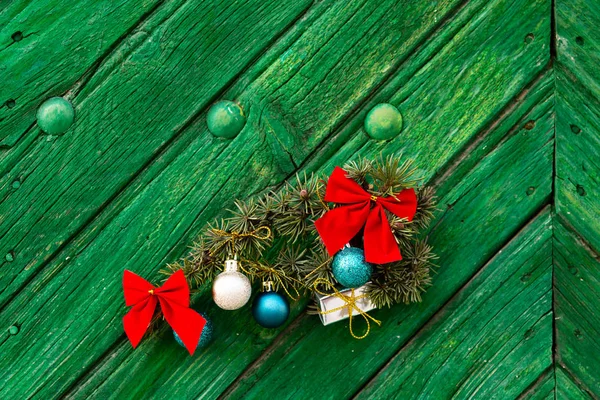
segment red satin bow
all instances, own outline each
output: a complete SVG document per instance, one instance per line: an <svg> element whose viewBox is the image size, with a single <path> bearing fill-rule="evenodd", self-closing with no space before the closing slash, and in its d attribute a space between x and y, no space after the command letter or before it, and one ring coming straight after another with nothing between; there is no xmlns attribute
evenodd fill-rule
<svg viewBox="0 0 600 400"><path fill-rule="evenodd" d="M416 195L413 189L406 189L392 197L375 197L364 190L358 183L348 177L343 169L336 167L329 179L326 189L325 201L343 205L330 210L314 223L328 251L332 256L351 240L364 227L364 249L366 262L383 264L403 259L388 222L384 209L388 210L397 216L411 221L416 213L417 203Z"/></svg>
<svg viewBox="0 0 600 400"><path fill-rule="evenodd" d="M158 301L164 317L180 338L191 355L193 354L196 348L206 321L202 316L189 307L189 288L182 269L175 272L162 286L157 288L141 277L130 271L124 270L123 283L125 301L127 306L132 306L131 310L123 317L124 328L127 335L134 348L138 345L150 324Z"/></svg>

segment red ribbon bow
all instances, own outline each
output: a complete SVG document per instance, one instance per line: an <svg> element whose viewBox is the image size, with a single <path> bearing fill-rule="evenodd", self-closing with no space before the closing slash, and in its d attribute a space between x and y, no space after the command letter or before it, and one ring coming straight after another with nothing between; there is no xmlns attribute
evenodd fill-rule
<svg viewBox="0 0 600 400"><path fill-rule="evenodd" d="M343 169L336 167L330 177L326 188L325 201L343 205L330 210L314 223L331 257L341 249L364 227L364 250L366 262L383 264L403 259L388 222L384 209L388 210L397 216L411 221L416 213L417 205L417 199L414 189L405 189L396 195L388 197L376 197L367 192L357 183L348 177Z"/></svg>
<svg viewBox="0 0 600 400"><path fill-rule="evenodd" d="M206 321L202 316L189 307L189 288L182 269L175 272L162 286L157 288L141 277L130 271L124 270L123 283L125 301L127 306L132 306L131 310L123 317L124 328L127 335L134 348L138 345L150 324L158 301L164 317L180 338L191 355L193 354L196 348Z"/></svg>

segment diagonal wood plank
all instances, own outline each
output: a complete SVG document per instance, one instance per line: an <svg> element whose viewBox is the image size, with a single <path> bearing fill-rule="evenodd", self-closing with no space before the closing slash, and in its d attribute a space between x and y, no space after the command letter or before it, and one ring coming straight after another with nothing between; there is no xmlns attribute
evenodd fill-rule
<svg viewBox="0 0 600 400"><path fill-rule="evenodd" d="M597 217L600 206L599 196L600 164L600 100L584 88L581 83L574 81L574 77L559 64L556 68L557 86L557 102L556 106L557 120L556 133L557 137L556 174L556 205L557 213L563 217L596 249L600 249L600 236Z"/></svg>
<svg viewBox="0 0 600 400"><path fill-rule="evenodd" d="M525 391L518 397L519 399L536 400L544 400L542 399L550 400L555 399L555 378L554 365L552 365L547 371L540 376L537 381L532 384L530 388Z"/></svg>
<svg viewBox="0 0 600 400"><path fill-rule="evenodd" d="M579 387L567 373L560 366L556 366L556 394L555 399L583 400L593 399L598 397Z"/></svg>
<svg viewBox="0 0 600 400"><path fill-rule="evenodd" d="M222 389L228 384L228 380L256 356L273 338L275 332L262 331L257 339L255 332L248 332L248 324L245 317L238 323L227 325L227 321L221 321L226 330L231 330L238 326L244 326L244 330L238 338L234 348L228 341L217 347L197 361L188 360L175 348L166 352L163 346L168 342L162 340L153 343L149 341L142 346L150 354L149 358L156 358L164 361L149 364L146 358L139 358L136 353L131 353L127 345L121 346L93 371L93 375L76 390L78 395L117 393L124 395L140 395L142 391L149 390L158 394L177 387L178 393L188 390L193 397L197 388L192 384L200 378L197 371L202 371L203 379L212 383L203 392L208 396ZM212 354L221 354L225 348L231 358L235 358L235 363L223 366L210 365ZM457 109L444 102L453 95L447 92L445 96L441 95L440 101L447 113ZM140 376L153 384L150 390L146 385L131 385L130 380L138 381ZM474 118L468 132L472 131L481 124L480 118ZM536 103L532 102L523 107L525 112ZM519 44L515 45L515 51L522 51L519 37ZM452 76L452 65L443 71L448 71L448 76ZM528 118L540 118L544 112L541 106L540 114ZM506 91L498 87L498 94L506 95ZM222 380L218 381L211 380L217 373ZM541 88L548 88L547 82L551 80L545 80ZM439 165L444 162L445 158L434 161ZM210 302L205 299L201 304L202 308ZM489 57L490 66L494 64L494 58ZM544 123L540 122L540 131L544 130ZM228 317L222 313L216 312L217 316ZM173 365L178 365L176 372L172 371ZM444 59L440 57L435 61L442 63ZM538 194L544 198L543 190ZM151 354L161 354L160 358ZM167 369L164 365L169 365L171 369ZM98 383L103 386L97 388ZM476 38L475 32L472 39ZM431 84L436 84L432 79ZM523 79L520 75L517 79ZM481 118L489 118L482 115ZM440 136L445 132L439 132ZM445 157L451 157L450 153Z"/></svg>
<svg viewBox="0 0 600 400"><path fill-rule="evenodd" d="M550 207L548 207L529 224L443 307L425 327L415 334L415 338L399 351L355 398L362 399L480 397L515 398L538 379L552 364L552 222Z"/></svg>

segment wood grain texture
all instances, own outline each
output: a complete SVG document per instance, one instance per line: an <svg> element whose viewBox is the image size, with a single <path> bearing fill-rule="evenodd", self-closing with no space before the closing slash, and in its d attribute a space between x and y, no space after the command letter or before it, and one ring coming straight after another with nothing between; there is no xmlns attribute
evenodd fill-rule
<svg viewBox="0 0 600 400"><path fill-rule="evenodd" d="M451 398L515 398L538 379L540 375L552 365L552 220L549 206L515 238L447 303L424 328L417 332L414 339L407 343L360 393L357 399Z"/></svg>
<svg viewBox="0 0 600 400"><path fill-rule="evenodd" d="M264 332L265 338L249 347L244 330L235 344L224 343L230 356L236 360L231 364L219 365L219 360L212 362L212 355L222 355L217 348L192 364L183 359L179 353L166 354L163 348L164 340L157 343L148 343L148 352L157 356L150 356L157 359L159 355L162 361L150 367L145 359L140 359L135 353L131 353L127 346L119 347L115 353L91 373L89 383L86 379L74 393L78 395L93 393L100 395L117 392L123 395L135 395L147 390L162 394L164 390L176 390L181 395L196 396L201 392L192 384L200 379L208 381L217 374L220 378L201 393L208 397L225 389L227 380L231 379L259 354L270 341L276 336L276 332ZM440 96L440 104L450 116L462 103L455 106L445 103L453 96L449 91ZM464 133L474 135L482 122L479 118L474 118ZM144 385L135 386L130 383L137 380L138 373L153 384L150 390ZM247 327L246 315L232 327ZM506 97L506 91L499 85L496 92ZM453 73L450 66L442 71L449 76ZM426 133L444 137L445 131ZM523 51L520 42L515 47L515 51ZM433 167L440 165L445 160L437 160ZM545 84L540 86L547 89L549 80L544 80ZM175 372L172 365L181 363ZM522 111L532 106L531 101ZM531 75L536 74L536 69L532 68ZM436 84L435 80L424 84ZM540 91L548 96L548 90ZM430 121L434 122L437 117L433 116ZM253 117L251 111L249 117L250 122ZM539 130L545 129L543 122ZM443 58L439 58L436 62L442 62ZM519 75L516 79L526 79ZM447 153L445 157L450 157L452 153ZM493 65L491 56L488 62ZM480 118L489 118L483 114ZM205 301L199 307L205 307ZM251 336L255 332L246 332ZM224 314L217 312L217 317ZM426 91L417 95L423 96ZM535 51L530 56L535 57ZM399 143L406 143L405 139ZM232 329L228 325L225 329ZM98 383L103 386L97 388ZM449 33L443 32L446 37ZM332 78L337 77L332 73ZM164 365L169 365L168 370Z"/></svg>
<svg viewBox="0 0 600 400"><path fill-rule="evenodd" d="M556 374L556 385L555 398L558 399L581 400L585 400L598 398L592 394L581 389L573 380L564 369L560 368L560 366L557 366L555 374Z"/></svg>
<svg viewBox="0 0 600 400"><path fill-rule="evenodd" d="M0 378L0 396L15 398L348 398L463 398L600 399L599 292L600 71L600 4L593 0L443 0L435 2L304 0L294 2L201 0L85 1L67 5L55 0L13 1L0 6L0 240ZM423 179L436 187L441 206L429 239L440 255L440 269L423 303L373 312L385 322L361 342L349 337L347 322L325 327L303 311L308 299L294 304L289 324L273 331L256 326L247 308L232 313L217 309L205 290L196 295L194 305L214 318L216 341L192 358L176 345L167 326L150 333L135 352L124 337L120 320L124 312L120 280L124 267L156 280L159 267L180 257L206 222L223 215L235 198L246 198L276 187L297 172L326 172L352 158L402 153L416 159ZM243 107L248 122L239 136L229 142L212 137L206 129L206 109L217 99L234 99ZM33 117L41 100L62 94L76 105L76 124L63 136L43 135ZM387 142L370 141L361 126L372 106L384 102L396 104L405 119L401 136ZM553 12L556 36L550 37Z"/></svg>
<svg viewBox="0 0 600 400"><path fill-rule="evenodd" d="M596 250L600 249L600 232L598 228L598 217L600 210L600 161L600 100L582 88L581 84L573 80L573 76L559 65L556 70L557 88L557 102L556 106L557 118L556 133L557 137L556 174L556 205L557 213L566 219L573 228L587 239Z"/></svg>
<svg viewBox="0 0 600 400"><path fill-rule="evenodd" d="M544 372L544 373L539 376L537 381L533 383L530 387L519 396L518 397L519 399L536 400L551 400L555 399L555 378L554 365L553 365Z"/></svg>
<svg viewBox="0 0 600 400"><path fill-rule="evenodd" d="M95 312L104 316L111 303L115 314L122 314L118 275L125 265L145 265L146 271L156 273L157 267L173 257L173 246L179 245L179 255L182 251L182 237L189 233L191 226L196 233L207 219L222 211L223 204L230 204L233 196L253 191L283 177L279 171L286 166L279 160L269 160L271 146L275 146L273 153L277 152L278 146L265 136L254 142L252 147L234 146L213 140L206 131L201 120L190 128L189 134L196 138L195 145L188 149L173 161L159 159L153 166L153 173L160 172L169 161L169 170L156 180L148 179L146 185L134 188L138 197L141 191L144 199L127 206L125 214L111 214L105 218L112 223L99 232L97 225L84 233L84 238L74 246L65 250L58 260L45 270L43 275L35 279L29 287L38 288L42 285L47 296L35 295L39 301L29 309L33 314L37 314L41 306L53 303L54 316L44 315L45 329L39 324L30 325L37 332L28 332L31 338L56 323L55 316L60 314L59 305L71 309L73 305L56 295L56 287L44 286L45 281L62 285L65 279L72 279L73 270L83 275L73 281L77 285L71 289L85 302L80 308L95 316L88 319L89 326L96 324L97 333L105 336L98 338L78 327L71 327L82 339L96 341L94 351L86 350L81 359L70 351L67 342L53 348L59 358L64 355L75 358L74 363L89 365L94 358L106 351L111 341L122 337L118 324L110 337L104 325L98 324ZM234 182L228 188L222 189L231 176L247 167L255 172L259 178L244 185ZM14 314L24 302L30 304L30 292L26 291L8 306L5 315L14 320L21 320L25 326L27 319ZM103 299L90 298L87 291L95 289L103 282L102 277L110 282L111 295L105 295ZM255 130L247 129L247 137L241 136L237 143L244 143L250 135L260 132L253 124L257 123L257 116L249 108L249 123ZM216 175L209 180L201 179L214 168L215 163L227 165L228 173ZM81 265L95 264L101 262L104 270L94 272L77 267ZM320 23L327 26L338 10L332 9ZM140 247L149 249L152 243L158 243L157 253L140 251ZM265 155L256 154L255 150L267 142L267 151ZM158 213L140 219L143 213L153 209ZM245 323L233 323L234 330L245 328ZM274 68L266 72L270 74L280 74L281 68ZM236 343L239 352L245 349L244 341ZM91 237L95 238L94 244L90 249L86 240ZM107 324L119 317L106 315ZM106 279L107 272L112 270L114 274L111 279ZM70 329L72 320L63 325L63 329ZM86 249L85 256L78 254L78 249ZM330 41L330 37L325 36L320 39L325 42ZM190 210L195 213L195 218L189 218ZM197 131L201 126L203 131L199 138ZM235 377L235 368L227 372ZM261 351L260 341L254 351ZM158 232L156 236L150 237L149 232ZM339 46L330 51L339 53ZM308 41L312 46L319 50L315 43ZM164 210L171 208L171 213L165 214ZM207 368L207 372L212 373L216 369ZM84 287L86 281L94 286ZM146 262L137 257L150 258ZM207 212L199 221L201 212ZM290 86L288 90L296 90L295 86ZM319 33L321 25L314 28ZM203 157L201 163L198 157L200 153ZM128 245L122 247L124 239ZM417 25L421 30L424 25ZM31 357L36 357L34 350Z"/></svg>
<svg viewBox="0 0 600 400"><path fill-rule="evenodd" d="M205 147L194 146L191 150L179 158L179 162L170 163L169 171L173 171L173 175L169 172L143 190L144 194L136 206L127 206L126 216L121 214L115 218L116 214L111 214L110 218L114 218L111 222L110 228L100 229L95 225L89 234L96 240L91 248L87 247L86 256L78 256L77 246L71 247L64 252L65 257L61 256L56 264L52 265L43 276L35 280L30 287L43 289L46 295L36 296L38 305L30 308L30 312L36 313L41 304L47 304L49 299L53 299L54 293L57 287L52 285L46 287L43 283L52 281L58 284L71 275L78 266L101 262L105 265L114 265L115 277L124 265L147 265L147 270L152 271L163 262L174 256L171 251L173 246L181 242L183 236L187 234L187 230L197 230L201 223L197 221L190 221L193 223L197 222L197 225L191 225L182 226L181 222L186 220L185 215L189 215L189 210L198 207L198 199L210 199L214 194L215 181L208 183L202 187L190 186L196 180L195 176L199 177L205 174L212 162L226 162L236 157L238 154L224 155L219 158L209 158L205 164L197 165L197 161L193 155L197 154L208 153ZM512 93L516 93L523 84L535 74L539 63L538 57L543 53L540 46L526 47L522 44L521 36L511 44L515 44L511 50L517 54L523 54L526 60L531 60L532 69L525 69L515 62L514 67L515 73L507 76L505 81L500 80L494 88L494 93L508 101ZM105 312L107 308L106 304L112 304L117 313L121 311L119 303L115 303L120 296L117 279L109 278L106 285L102 285L103 289L107 285L112 293L102 300L94 299L86 300L86 304L93 304L93 307L87 309L94 313ZM257 342L254 353L247 351L253 332L249 330L247 339L235 343L237 349L238 355L243 353L247 358L247 362L260 352L266 343ZM231 189L227 188L213 199L210 206L205 209L207 217L202 217L200 221L205 220L209 216L220 212L220 206L231 194ZM87 334L83 339L87 341L100 341L100 343L95 342L97 346L95 352L102 351L110 341L110 337L119 331L117 325L114 332L108 332L103 328L100 337ZM474 122L468 124L469 128L461 132L465 141L476 133L476 129L490 117L482 114L480 117L468 120ZM92 282L106 276L106 271L98 272L80 271L81 276L73 282L88 281ZM134 373L138 380L140 376L148 377L148 382L152 382L153 375L147 363L135 353L141 368L139 375ZM165 370L166 366L173 366L173 358L169 358L162 350L165 357L165 364L156 365L159 372L163 371L170 376L174 376L172 371ZM75 295L81 292L81 297L88 298L87 291L100 286L83 287L77 286L73 288ZM145 249L151 248L156 243L160 243L161 247L157 250L156 255L138 251L139 246ZM55 348L55 355L59 357L66 354L69 349L69 342L63 342L63 348ZM251 165L269 165L267 160L254 155ZM30 302L25 297L15 302L11 310L19 310L23 304ZM458 105L467 103L458 102L455 107L448 103L444 109L447 115L452 115ZM145 239L149 232L155 231L157 226L161 227L160 233L164 229L167 234L158 234L150 239ZM155 209L157 214L140 220L140 216L148 209ZM443 104L454 95L450 92L445 92L446 94L440 97L438 101ZM106 314L106 320L102 324L113 324L118 319ZM242 168L246 165L241 162L248 162L241 159L239 164L229 164L230 169ZM485 59L491 68L495 64L496 54ZM94 352L87 351L84 365L92 360ZM237 185L235 189L242 193L251 189L246 186ZM231 331L242 328L246 323L242 321L238 324L233 324ZM165 216L164 210L174 206L178 210ZM53 326L56 322L50 317L45 323L47 327ZM155 388L146 388L143 384L139 388L147 394ZM444 70L448 77L455 73L451 67ZM87 241L82 239L78 244L81 249L87 246ZM226 370L230 377L235 376L236 368ZM274 68L268 73L272 74L280 73L281 68ZM127 240L128 246L119 247L125 237L130 238ZM445 59L438 57L436 63L442 66ZM187 361L181 367L193 371ZM425 100L428 92L423 91L418 94ZM162 161L166 164L168 160L159 160L155 168L159 169ZM239 367L243 368L244 359L239 356ZM127 381L119 381L120 388L127 386ZM467 75L474 80L479 75L475 73ZM430 121L436 121L440 115L432 115ZM205 368L208 371L223 371L222 367L218 369ZM77 354L73 354L73 361L81 362L81 359L77 359ZM230 356L235 358L236 350L231 349ZM114 391L116 386L107 386L108 391ZM515 71L526 71L529 75L525 76ZM490 98L489 103L492 106L497 98ZM224 378L218 385L226 384L228 378ZM441 138L447 133L441 130L438 134ZM29 337L36 337L38 332L31 332ZM230 342L226 342L222 346L226 346L237 338L233 337ZM446 37L451 37L452 31L445 32ZM476 33L471 33L474 43L476 40ZM461 61L457 60L454 68L459 67ZM306 43L314 43L314 38L310 38ZM168 193L176 195L170 201ZM50 306L59 309L58 304L54 303ZM178 355L175 359L181 362L182 357ZM469 108L463 109L465 114L469 113ZM165 192L157 191L157 188L164 188ZM491 24L489 29L495 29L496 25ZM295 90L295 86L290 86L289 91ZM228 179L224 176L222 182L226 183ZM20 317L14 319L26 321L26 319ZM426 52L421 59L426 61ZM110 248L118 248L118 251L111 251ZM250 110L250 121L252 121L252 110ZM461 26L454 25L454 31ZM429 82L437 84L432 78ZM61 314L57 309L55 316ZM198 171L196 175L190 171ZM161 386L168 390L169 386ZM216 354L218 354L218 348L215 348ZM319 29L315 28L315 32L319 32ZM323 40L330 40L326 36ZM538 49L532 53L531 49ZM335 74L331 78L338 78ZM191 197L184 197L189 193ZM46 328L39 327L39 331ZM264 173L273 173L268 170ZM224 330L230 327L225 325ZM273 333L266 334L272 337ZM340 48L339 44L334 50ZM451 47L447 52L453 51ZM489 67L481 70L487 71ZM461 42L456 42L457 47ZM467 52L464 57L469 57ZM490 15L489 9L486 15ZM95 304L99 301L103 304ZM76 332L78 328L71 331ZM443 159L437 162L442 163ZM25 316L26 313L19 313ZM342 35L339 40L343 40ZM507 87L512 89L507 91ZM177 348L173 348L174 353ZM189 377L193 377L192 372ZM100 324L99 328L104 327ZM427 49L431 51L432 47ZM446 155L450 157L451 153ZM57 298L55 301L60 302ZM412 65L420 65L416 63ZM66 254L74 254L69 256ZM67 307L66 303L63 307ZM94 231L101 230L101 232Z"/></svg>

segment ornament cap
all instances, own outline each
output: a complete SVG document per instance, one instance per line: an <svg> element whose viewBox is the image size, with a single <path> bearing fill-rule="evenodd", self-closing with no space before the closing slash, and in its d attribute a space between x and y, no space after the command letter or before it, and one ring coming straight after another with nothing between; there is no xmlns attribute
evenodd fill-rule
<svg viewBox="0 0 600 400"><path fill-rule="evenodd" d="M266 281L262 283L263 287L263 292L269 292L273 291L273 282L271 281Z"/></svg>
<svg viewBox="0 0 600 400"><path fill-rule="evenodd" d="M229 259L225 261L225 272L234 272L238 271L238 261L236 256L234 259Z"/></svg>

